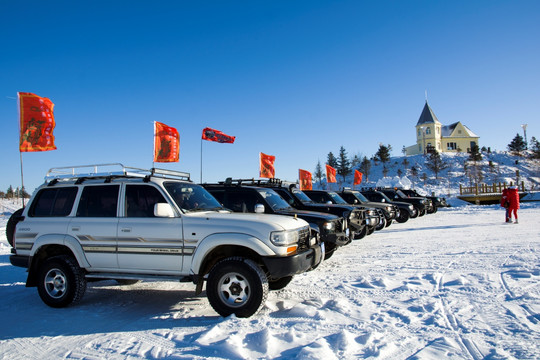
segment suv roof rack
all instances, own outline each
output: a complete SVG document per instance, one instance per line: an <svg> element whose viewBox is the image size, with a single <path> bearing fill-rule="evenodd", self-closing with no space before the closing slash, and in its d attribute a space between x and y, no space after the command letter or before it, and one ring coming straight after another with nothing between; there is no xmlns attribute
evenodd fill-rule
<svg viewBox="0 0 540 360"><path fill-rule="evenodd" d="M189 173L171 170L152 168L148 170L132 167L127 167L120 163L111 163L107 164L97 164L50 168L45 177L46 182L51 181L50 186L56 183L60 180L72 180L77 179L78 183L90 178L102 178L109 179L121 177L134 177L149 178L153 176L163 178L172 177L184 180L191 181Z"/></svg>
<svg viewBox="0 0 540 360"><path fill-rule="evenodd" d="M296 185L296 183L282 180L276 178L264 179L257 179L253 178L249 179L234 179L229 177L224 181L220 181L216 184L230 186L239 186L243 185L254 186L262 186L285 187L289 187L292 185ZM211 183L207 185L212 185Z"/></svg>

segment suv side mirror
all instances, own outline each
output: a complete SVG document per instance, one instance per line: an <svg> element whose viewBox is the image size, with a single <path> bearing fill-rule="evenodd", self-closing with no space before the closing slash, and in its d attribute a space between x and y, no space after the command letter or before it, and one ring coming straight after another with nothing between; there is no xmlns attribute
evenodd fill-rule
<svg viewBox="0 0 540 360"><path fill-rule="evenodd" d="M356 198L353 202L353 204L358 204L358 200Z"/></svg>
<svg viewBox="0 0 540 360"><path fill-rule="evenodd" d="M154 215L157 217L175 217L173 209L171 205L167 203L156 203L154 206Z"/></svg>
<svg viewBox="0 0 540 360"><path fill-rule="evenodd" d="M263 213L265 212L265 208L264 205L260 204L256 204L254 209L255 213Z"/></svg>

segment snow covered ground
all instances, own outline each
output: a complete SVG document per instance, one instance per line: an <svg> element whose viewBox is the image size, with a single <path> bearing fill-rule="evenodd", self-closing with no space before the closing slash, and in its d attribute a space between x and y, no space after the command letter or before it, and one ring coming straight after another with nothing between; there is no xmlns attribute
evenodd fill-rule
<svg viewBox="0 0 540 360"><path fill-rule="evenodd" d="M504 225L502 208L495 206L456 206L400 224L396 224L345 247L314 271L297 276L285 289L270 294L266 305L260 313L248 319L220 318L210 307L204 293L195 297L193 284L165 282L144 282L130 286L118 286L113 282L91 283L84 298L77 306L61 309L49 308L40 301L36 288L25 288L26 270L9 265L10 248L5 237L5 227L9 214L20 206L4 202L0 206L0 310L0 359L270 359L539 359L540 353L540 202L522 204L519 224Z"/></svg>

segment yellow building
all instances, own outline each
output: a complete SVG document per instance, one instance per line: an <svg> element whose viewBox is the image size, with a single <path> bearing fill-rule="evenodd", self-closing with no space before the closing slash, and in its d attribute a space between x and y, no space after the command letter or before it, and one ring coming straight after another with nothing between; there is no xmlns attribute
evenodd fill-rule
<svg viewBox="0 0 540 360"><path fill-rule="evenodd" d="M468 128L460 122L445 126L441 124L426 101L425 105L416 126L416 144L405 148L405 155L425 154L432 151L445 152L470 152L471 148L475 143L479 147L478 141L479 137Z"/></svg>

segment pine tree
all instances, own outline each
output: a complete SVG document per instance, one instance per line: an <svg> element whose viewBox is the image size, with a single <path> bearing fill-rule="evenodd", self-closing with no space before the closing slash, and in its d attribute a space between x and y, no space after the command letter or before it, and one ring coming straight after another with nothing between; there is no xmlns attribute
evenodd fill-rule
<svg viewBox="0 0 540 360"><path fill-rule="evenodd" d="M386 146L380 143L379 148L374 157L374 159L380 161L384 164L390 160L390 155L391 147L390 145Z"/></svg>
<svg viewBox="0 0 540 360"><path fill-rule="evenodd" d="M315 180L318 182L321 187L322 187L322 181L324 177L324 175L321 164L320 159L317 163L315 170L314 175Z"/></svg>
<svg viewBox="0 0 540 360"><path fill-rule="evenodd" d="M10 185L8 189L7 190L7 198L13 198L14 196L14 191L11 185Z"/></svg>
<svg viewBox="0 0 540 360"><path fill-rule="evenodd" d="M440 152L435 151L430 153L429 152L428 158L426 162L426 167L432 171L433 171L437 180L438 180L438 174L449 166L441 157L439 153Z"/></svg>
<svg viewBox="0 0 540 360"><path fill-rule="evenodd" d="M507 146L508 150L518 156L521 156L521 152L522 152L527 149L526 148L525 142L522 136L518 134L516 134L516 135L509 145Z"/></svg>
<svg viewBox="0 0 540 360"><path fill-rule="evenodd" d="M337 173L342 176L343 180L344 183L346 179L346 176L350 174L352 170L349 159L348 160L346 151L342 145L339 153L339 157L337 161Z"/></svg>
<svg viewBox="0 0 540 360"><path fill-rule="evenodd" d="M337 160L333 154L332 152L329 152L327 156L327 164L333 168L337 168L338 166Z"/></svg>
<svg viewBox="0 0 540 360"><path fill-rule="evenodd" d="M368 181L371 167L371 163L369 159L365 156L364 157L361 164L360 165L360 170L364 175L366 179L365 178L366 183Z"/></svg>
<svg viewBox="0 0 540 360"><path fill-rule="evenodd" d="M534 137L532 137L531 140L530 145L530 149L532 153L531 156L534 159L540 159L540 142Z"/></svg>
<svg viewBox="0 0 540 360"><path fill-rule="evenodd" d="M469 160L470 160L476 163L477 161L481 161L482 160L482 156L480 152L479 151L478 145L474 144L471 147L470 153L469 156Z"/></svg>

